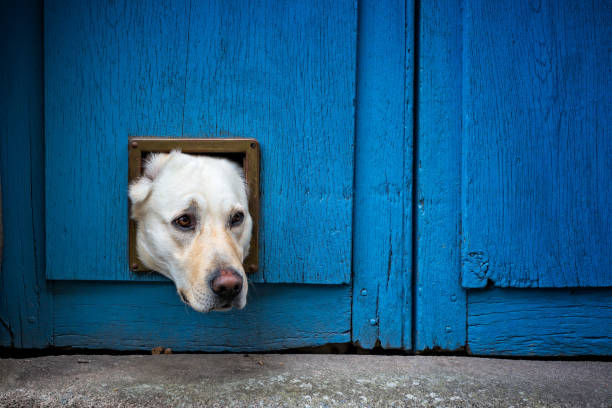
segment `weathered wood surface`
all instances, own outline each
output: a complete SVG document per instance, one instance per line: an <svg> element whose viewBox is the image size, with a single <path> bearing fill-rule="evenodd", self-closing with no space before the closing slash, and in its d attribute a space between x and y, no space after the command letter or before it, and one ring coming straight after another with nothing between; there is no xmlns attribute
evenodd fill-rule
<svg viewBox="0 0 612 408"><path fill-rule="evenodd" d="M609 289L498 289L464 292L461 288L487 285L526 287L610 285L612 136L611 14L606 2L468 2L420 3L360 3L360 40L357 54L355 1L281 4L270 0L260 7L236 2L96 3L45 1L46 141L42 135L42 14L37 3L24 7L2 3L0 42L7 58L0 63L0 155L5 243L0 280L0 345L22 347L65 346L145 350L160 345L182 350L256 351L354 341L364 347L457 349L467 342L471 353L483 355L612 355L612 295ZM68 282L63 279L151 280L131 275L127 268L127 135L254 136L263 144L262 269L253 281L348 283L354 256L354 285L253 285L247 310L201 316L182 305L168 282ZM416 161L416 224L412 226L413 148ZM44 158L47 166L47 238L44 232ZM44 239L49 247L47 276L59 281L45 282ZM356 54L358 58L356 119L353 115ZM416 93L413 87L415 50L418 67ZM419 23L415 45L413 15ZM461 260L458 238L464 228ZM413 147L412 129L417 131L418 143Z"/></svg>
<svg viewBox="0 0 612 408"><path fill-rule="evenodd" d="M461 168L461 51L462 26L460 2L451 0L439 2L419 2L418 84L416 129L418 137L416 152L416 235L415 244L416 270L414 294L415 298L415 350L440 348L446 350L455 350L464 346L466 341L466 296L459 279L460 275Z"/></svg>
<svg viewBox="0 0 612 408"><path fill-rule="evenodd" d="M592 355L612 355L612 289L535 289L527 290L513 289L471 290L468 296L468 343L470 353L480 355L509 355L526 356L530 355L549 356Z"/></svg>
<svg viewBox="0 0 612 408"><path fill-rule="evenodd" d="M412 326L411 260L412 202L412 128L413 2L393 1L388 2L364 1L360 3L359 17L358 80L356 116L355 195L354 211L353 258L354 281L353 288L353 341L362 347L371 348L379 342L385 348L411 348Z"/></svg>
<svg viewBox="0 0 612 408"><path fill-rule="evenodd" d="M124 349L150 349L157 346L170 347L174 350L231 351L261 351L336 343L350 342L351 288L345 285L279 285L257 284L250 287L248 305L243 311L202 314L195 312L180 302L173 284L157 282L78 282L56 281L53 288L54 300L54 345L59 346Z"/></svg>
<svg viewBox="0 0 612 408"><path fill-rule="evenodd" d="M38 1L5 1L0 4L0 49L3 53L0 62L0 175L2 179L2 212L4 243L0 276L0 346L13 346L19 348L43 347L49 344L51 332L51 297L47 291L44 273L44 219L43 154L42 35L42 11Z"/></svg>
<svg viewBox="0 0 612 408"><path fill-rule="evenodd" d="M262 149L260 256L260 272L251 279L258 282L345 283L350 281L352 218L356 25L356 2L352 1L279 2L247 3L238 1L114 3L109 2L45 1L45 105L47 220L47 273L53 279L134 280L128 269L126 242L127 228L127 135L172 136L237 136L258 138Z"/></svg>
<svg viewBox="0 0 612 408"><path fill-rule="evenodd" d="M612 45L612 12L608 1L502 1L470 0L465 2L463 19L462 169L463 287L483 287L490 281L501 287L583 287L612 285L612 176L612 64L609 56Z"/></svg>

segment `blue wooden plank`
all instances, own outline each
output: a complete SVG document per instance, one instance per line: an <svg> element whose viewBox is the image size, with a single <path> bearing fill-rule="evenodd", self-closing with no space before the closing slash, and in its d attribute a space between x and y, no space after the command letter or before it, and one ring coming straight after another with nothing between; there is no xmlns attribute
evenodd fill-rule
<svg viewBox="0 0 612 408"><path fill-rule="evenodd" d="M609 58L612 45L612 15L607 1L582 2L578 0L533 2L509 0L500 1L470 0L465 5L463 41L463 170L462 211L463 241L463 287L484 287L488 281L499 287L587 287L612 285L612 212L612 65Z"/></svg>
<svg viewBox="0 0 612 408"><path fill-rule="evenodd" d="M126 244L127 224L126 172L128 135L240 136L258 138L262 148L262 214L260 236L260 272L252 279L267 282L345 283L350 281L352 186L353 169L356 18L356 1L279 2L247 3L239 1L114 3L59 0L46 2L45 27L46 58L47 232L49 238L48 273L52 279L134 280L128 269Z"/></svg>
<svg viewBox="0 0 612 408"><path fill-rule="evenodd" d="M42 26L42 7L39 1L2 1L0 5L0 48L2 55L0 62L0 172L2 188L2 215L4 244L0 277L0 345L27 348L43 347L49 344L51 332L51 299L47 292L44 271L44 172L43 163Z"/></svg>
<svg viewBox="0 0 612 408"><path fill-rule="evenodd" d="M529 290L511 289L471 290L468 296L468 343L470 352L477 355L552 356L593 355L612 355L612 289L535 289Z"/></svg>
<svg viewBox="0 0 612 408"><path fill-rule="evenodd" d="M466 294L460 284L460 244L459 240L461 216L461 41L462 36L461 3L455 0L438 2L420 2L419 21L417 124L418 144L416 149L417 161L416 233L415 306L415 351L437 348L453 350L463 347L466 341Z"/></svg>
<svg viewBox="0 0 612 408"><path fill-rule="evenodd" d="M244 310L224 313L201 314L193 311L180 302L173 285L159 282L81 282L55 281L53 289L54 301L54 346L63 346L141 350L160 346L169 347L176 351L260 351L320 345L328 343L345 343L350 341L351 287L344 285L279 285L257 284L250 287L248 305Z"/></svg>
<svg viewBox="0 0 612 408"><path fill-rule="evenodd" d="M353 289L353 342L365 348L373 348L378 342L385 348L411 348L412 322L411 266L412 196L412 142L413 16L414 6L411 1L361 1L359 11L358 80L357 87L354 224L353 245L354 280Z"/></svg>
<svg viewBox="0 0 612 408"><path fill-rule="evenodd" d="M285 2L274 0L248 2L238 1L193 2L191 6L184 120L184 133L189 136L206 135L237 135L259 139L262 154L261 201L262 216L260 257L262 264L253 281L319 283L346 283L350 281L354 126L355 66L357 12L355 0L320 0L304 2Z"/></svg>
<svg viewBox="0 0 612 408"><path fill-rule="evenodd" d="M127 135L179 135L181 130L182 109L184 98L188 16L188 6L185 1L135 3L91 1L45 1L45 102L47 275L51 278L130 279L127 256L128 203L127 198Z"/></svg>

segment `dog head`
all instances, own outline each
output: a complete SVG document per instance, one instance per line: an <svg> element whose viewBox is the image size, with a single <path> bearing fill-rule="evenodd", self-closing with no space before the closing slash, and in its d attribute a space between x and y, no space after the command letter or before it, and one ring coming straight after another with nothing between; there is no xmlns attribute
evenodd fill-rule
<svg viewBox="0 0 612 408"><path fill-rule="evenodd" d="M246 305L247 281L242 262L248 253L252 227L252 220L249 214L246 187L241 168L227 159L189 155L174 151L169 154L152 154L146 162L143 175L129 186L129 195L131 202L131 217L137 222L137 254L145 266L164 275L173 281L182 300L197 311L228 310L234 307L241 309Z"/></svg>

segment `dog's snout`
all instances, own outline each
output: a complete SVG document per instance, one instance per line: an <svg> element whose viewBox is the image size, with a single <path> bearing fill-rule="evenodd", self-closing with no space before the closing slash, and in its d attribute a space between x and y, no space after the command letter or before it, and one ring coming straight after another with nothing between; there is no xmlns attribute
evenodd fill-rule
<svg viewBox="0 0 612 408"><path fill-rule="evenodd" d="M231 300L237 296L242 290L243 280L238 272L229 268L217 270L210 282L210 287L214 293L225 300Z"/></svg>

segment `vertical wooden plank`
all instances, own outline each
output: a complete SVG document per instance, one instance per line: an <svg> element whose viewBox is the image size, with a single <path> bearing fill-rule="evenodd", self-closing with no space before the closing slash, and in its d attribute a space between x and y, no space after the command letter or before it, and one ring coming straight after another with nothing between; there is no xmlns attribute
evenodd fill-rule
<svg viewBox="0 0 612 408"><path fill-rule="evenodd" d="M411 348L412 325L411 266L412 196L412 135L413 23L414 7L412 1L374 1L366 0L359 3L359 29L357 87L354 223L353 244L353 267L354 271L352 333L354 343L365 348L371 348L379 344L386 348Z"/></svg>
<svg viewBox="0 0 612 408"><path fill-rule="evenodd" d="M0 176L2 180L2 213L4 244L0 277L0 345L22 348L40 348L51 344L51 301L44 274L44 200L43 135L42 4L38 1L3 1L0 5L0 48L2 52L0 63Z"/></svg>
<svg viewBox="0 0 612 408"><path fill-rule="evenodd" d="M252 137L258 139L262 151L260 253L260 271L250 278L259 282L350 283L354 125L355 67L357 11L355 0L320 0L304 2L285 2L267 0L262 2L226 1L196 2L191 3L186 98L184 109L184 134L189 136L206 135Z"/></svg>
<svg viewBox="0 0 612 408"><path fill-rule="evenodd" d="M460 285L460 236L461 206L461 75L462 27L461 2L457 0L447 0L440 2L423 1L419 3L418 105L417 130L417 192L415 292L415 351L438 348L452 350L464 347L466 339L466 294Z"/></svg>
<svg viewBox="0 0 612 408"><path fill-rule="evenodd" d="M471 0L466 2L463 73L463 215L462 224L464 233L462 283L465 288L485 287L489 281L500 287L564 287L612 285L612 159L612 63L610 57L612 46L612 12L608 1L499 1Z"/></svg>

